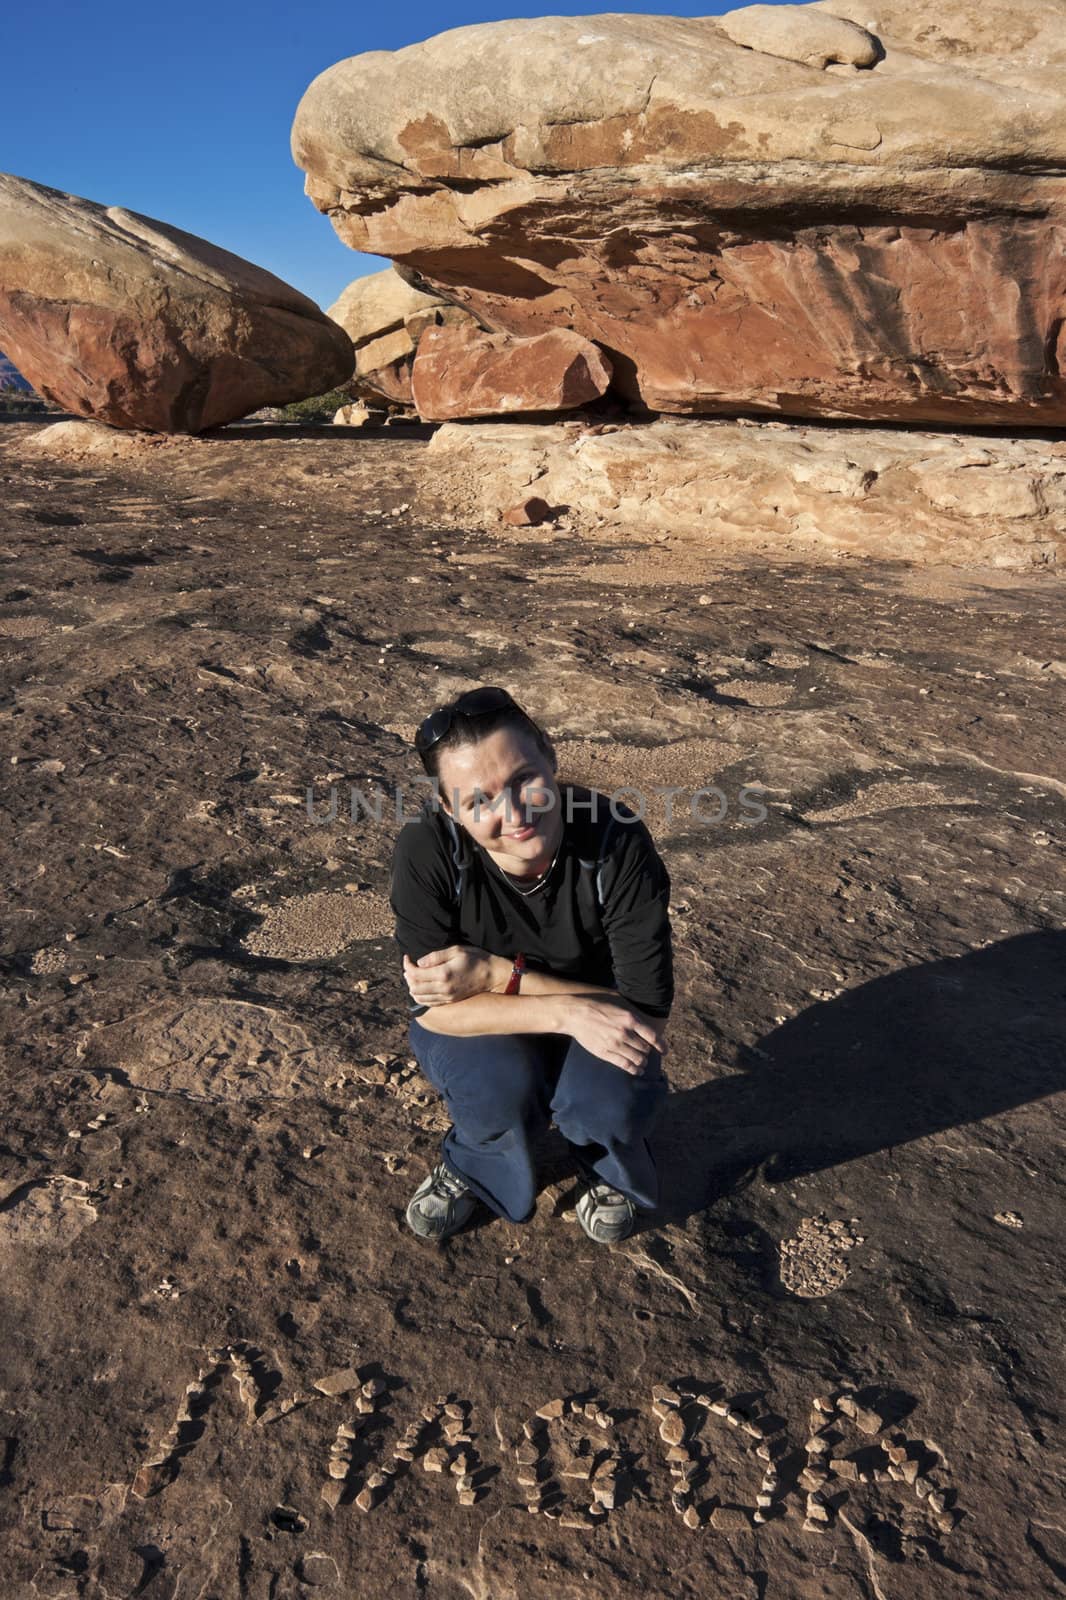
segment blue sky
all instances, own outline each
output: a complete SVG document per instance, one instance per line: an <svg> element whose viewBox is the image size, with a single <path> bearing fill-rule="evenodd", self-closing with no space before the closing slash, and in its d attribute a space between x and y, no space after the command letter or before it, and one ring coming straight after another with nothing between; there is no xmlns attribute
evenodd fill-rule
<svg viewBox="0 0 1066 1600"><path fill-rule="evenodd" d="M0 169L59 189L153 216L211 240L268 268L326 308L353 277L386 264L348 249L303 194L303 175L292 162L288 137L296 104L313 77L336 61L367 50L396 49L454 27L518 15L581 15L595 6L561 4L542 11L485 3L430 5L420 0L371 6L315 0L252 4L245 0L190 1L158 9L142 0L52 0L40 5L9 0L0 23L0 62L4 109ZM612 8L617 11L693 16L719 14L732 6L673 2Z"/></svg>

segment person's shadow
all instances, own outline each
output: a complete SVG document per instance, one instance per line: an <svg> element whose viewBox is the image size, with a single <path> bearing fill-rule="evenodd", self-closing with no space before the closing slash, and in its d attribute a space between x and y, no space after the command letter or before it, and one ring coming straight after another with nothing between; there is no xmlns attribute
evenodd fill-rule
<svg viewBox="0 0 1066 1600"><path fill-rule="evenodd" d="M928 963L867 982L830 1002L816 1004L739 1053L738 1068L694 1088L672 1091L665 1101L650 1141L662 1174L662 1200L656 1224L678 1221L703 1209L754 1168L774 1183L820 1170L942 1130L979 1121L1066 1088L1066 932L1042 931L1013 938L960 957Z"/></svg>

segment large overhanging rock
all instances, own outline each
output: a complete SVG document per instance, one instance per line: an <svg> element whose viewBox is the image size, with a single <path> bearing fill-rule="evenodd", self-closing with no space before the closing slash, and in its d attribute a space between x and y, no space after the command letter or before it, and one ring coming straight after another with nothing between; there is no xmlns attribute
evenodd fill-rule
<svg viewBox="0 0 1066 1600"><path fill-rule="evenodd" d="M313 81L296 112L292 148L312 200L353 248L394 258L494 330L524 336L566 326L602 345L614 365L614 389L636 408L678 413L754 410L817 416L1045 425L1066 422L1066 11L1058 0L832 0L812 6L756 6L698 20L624 14L526 19L461 28L393 53L375 52L340 62Z"/></svg>
<svg viewBox="0 0 1066 1600"><path fill-rule="evenodd" d="M41 395L74 413L119 427L192 434L243 416L256 409L323 393L352 376L354 357L349 336L310 300L272 274L191 234L123 209L104 206L11 176L0 175L0 344Z"/></svg>

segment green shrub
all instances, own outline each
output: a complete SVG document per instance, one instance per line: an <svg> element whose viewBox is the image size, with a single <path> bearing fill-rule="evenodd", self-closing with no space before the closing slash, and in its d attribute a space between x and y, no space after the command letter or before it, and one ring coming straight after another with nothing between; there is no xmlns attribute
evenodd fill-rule
<svg viewBox="0 0 1066 1600"><path fill-rule="evenodd" d="M347 388L337 388L325 394L290 403L279 409L281 417L285 422L308 424L332 422L333 415L341 406L351 403L351 396Z"/></svg>

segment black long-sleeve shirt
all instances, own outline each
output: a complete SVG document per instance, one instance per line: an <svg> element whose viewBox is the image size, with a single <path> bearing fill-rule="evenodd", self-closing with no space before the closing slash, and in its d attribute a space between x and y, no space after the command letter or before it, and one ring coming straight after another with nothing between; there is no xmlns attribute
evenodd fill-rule
<svg viewBox="0 0 1066 1600"><path fill-rule="evenodd" d="M609 797L577 784L560 784L564 830L558 858L545 885L532 894L521 895L485 849L429 799L418 816L400 830L393 856L390 901L396 920L395 943L414 961L433 950L456 944L475 946L509 959L522 950L530 968L615 989L625 1000L656 1017L668 1016L674 997L673 956L669 911L670 879L645 823L617 800L612 817ZM411 1003L411 1015L419 1016L430 1007ZM460 865L462 890L458 904L454 897ZM597 906L596 872L599 876L602 911Z"/></svg>

